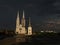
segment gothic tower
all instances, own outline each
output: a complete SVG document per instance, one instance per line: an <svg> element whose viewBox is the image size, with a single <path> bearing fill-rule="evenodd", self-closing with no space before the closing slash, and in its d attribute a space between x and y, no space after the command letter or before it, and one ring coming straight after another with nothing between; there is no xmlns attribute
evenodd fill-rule
<svg viewBox="0 0 60 45"><path fill-rule="evenodd" d="M32 28L31 24L30 19L29 17L29 22L28 31L28 35L32 35Z"/></svg>
<svg viewBox="0 0 60 45"><path fill-rule="evenodd" d="M24 12L23 10L23 14L21 22L22 28L21 32L23 32L20 34L25 34L26 33L25 24L25 17Z"/></svg>
<svg viewBox="0 0 60 45"><path fill-rule="evenodd" d="M19 34L19 27L20 23L19 16L19 10L17 14L16 25L16 29L15 33L18 34Z"/></svg>
<svg viewBox="0 0 60 45"><path fill-rule="evenodd" d="M25 27L25 17L24 12L23 10L23 14L21 22L22 26Z"/></svg>

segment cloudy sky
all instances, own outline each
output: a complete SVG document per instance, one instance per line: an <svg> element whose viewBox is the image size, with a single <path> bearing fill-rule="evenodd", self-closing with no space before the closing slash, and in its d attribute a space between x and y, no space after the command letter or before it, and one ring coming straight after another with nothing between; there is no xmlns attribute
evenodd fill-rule
<svg viewBox="0 0 60 45"><path fill-rule="evenodd" d="M0 0L0 28L6 28L10 29L8 28L12 29L12 26L14 30L15 28L15 24L16 16L18 9L20 12L20 17L22 16L22 12L24 9L25 13L25 17L27 21L29 17L31 17L31 21L33 25L38 25L42 23L46 23L50 22L51 23L55 23L60 24L60 1L58 0Z"/></svg>

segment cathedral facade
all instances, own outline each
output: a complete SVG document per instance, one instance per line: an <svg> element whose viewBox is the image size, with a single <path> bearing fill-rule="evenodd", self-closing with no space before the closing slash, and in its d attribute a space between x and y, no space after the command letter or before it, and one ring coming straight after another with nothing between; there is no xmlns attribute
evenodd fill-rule
<svg viewBox="0 0 60 45"><path fill-rule="evenodd" d="M24 12L23 10L23 15L21 20L20 21L19 14L19 10L17 13L16 24L16 28L15 32L16 34L20 34L27 35L25 34L30 35L32 35L32 28L31 23L29 18L29 23L27 31L26 28L26 22Z"/></svg>

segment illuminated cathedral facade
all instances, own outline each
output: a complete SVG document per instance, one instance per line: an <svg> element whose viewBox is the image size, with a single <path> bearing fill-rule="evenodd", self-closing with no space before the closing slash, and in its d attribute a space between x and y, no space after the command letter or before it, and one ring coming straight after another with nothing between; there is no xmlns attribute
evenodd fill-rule
<svg viewBox="0 0 60 45"><path fill-rule="evenodd" d="M17 13L16 24L16 28L15 33L18 34L28 35L32 35L32 28L30 20L30 19L29 17L29 22L28 29L26 29L26 23L24 11L23 10L23 14L21 15L23 15L21 20L20 21L19 14L19 10Z"/></svg>

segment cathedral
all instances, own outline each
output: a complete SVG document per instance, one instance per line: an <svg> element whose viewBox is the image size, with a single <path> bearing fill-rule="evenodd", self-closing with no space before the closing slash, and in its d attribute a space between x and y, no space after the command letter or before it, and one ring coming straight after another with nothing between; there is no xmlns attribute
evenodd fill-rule
<svg viewBox="0 0 60 45"><path fill-rule="evenodd" d="M32 28L30 20L30 19L29 17L29 22L28 29L26 29L26 23L24 11L23 10L23 14L21 15L23 15L21 20L20 21L19 14L19 10L17 13L16 24L16 28L15 33L18 34L28 35L32 35Z"/></svg>

